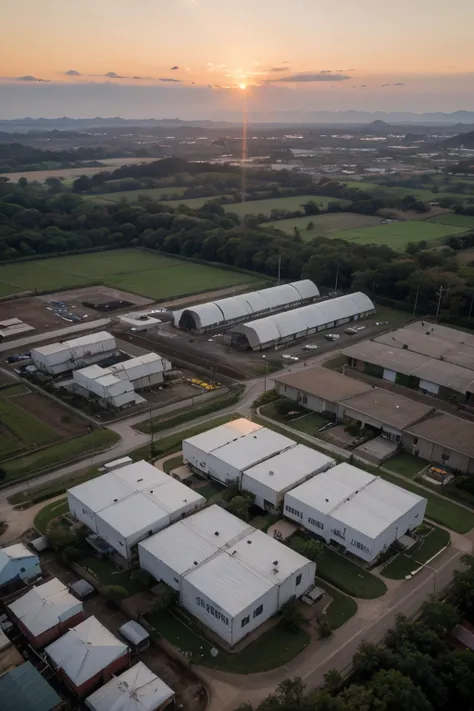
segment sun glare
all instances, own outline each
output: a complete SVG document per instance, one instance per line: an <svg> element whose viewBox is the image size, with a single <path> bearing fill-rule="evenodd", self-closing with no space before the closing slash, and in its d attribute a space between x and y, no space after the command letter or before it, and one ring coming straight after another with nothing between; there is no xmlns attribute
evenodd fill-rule
<svg viewBox="0 0 474 711"><path fill-rule="evenodd" d="M245 90L247 87L248 86L244 83L241 83L239 86L239 87L241 90Z"/></svg>

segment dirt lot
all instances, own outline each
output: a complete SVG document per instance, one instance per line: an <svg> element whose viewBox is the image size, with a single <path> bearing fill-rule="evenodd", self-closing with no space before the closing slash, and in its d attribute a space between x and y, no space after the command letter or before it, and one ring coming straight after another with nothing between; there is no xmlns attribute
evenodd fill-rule
<svg viewBox="0 0 474 711"><path fill-rule="evenodd" d="M199 696L203 686L190 670L183 665L171 658L159 647L152 644L149 649L132 658L132 664L141 660L176 692L176 708L182 708L186 711L203 711L206 706L206 694ZM86 617L93 615L106 627L115 634L120 626L127 622L128 618L119 610L110 609L98 594L94 595L84 602L84 609ZM78 576L70 570L53 553L49 552L40 558L42 567L68 585L78 580Z"/></svg>
<svg viewBox="0 0 474 711"><path fill-rule="evenodd" d="M31 393L14 399L14 403L47 424L53 429L63 438L72 437L89 432L86 421L67 410L48 398L32 391Z"/></svg>

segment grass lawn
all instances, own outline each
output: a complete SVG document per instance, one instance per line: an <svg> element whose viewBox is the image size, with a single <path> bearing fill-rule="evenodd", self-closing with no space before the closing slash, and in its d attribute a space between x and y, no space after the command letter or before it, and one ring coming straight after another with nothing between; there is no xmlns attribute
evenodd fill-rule
<svg viewBox="0 0 474 711"><path fill-rule="evenodd" d="M338 553L327 546L324 546L324 554L317 564L317 570L318 576L348 595L358 598L367 599L373 599L381 596L385 594L387 590L385 583L382 580L366 570L345 556Z"/></svg>
<svg viewBox="0 0 474 711"><path fill-rule="evenodd" d="M53 519L66 513L69 509L67 499L62 498L48 504L37 513L34 519L34 525L41 534L45 534L49 523Z"/></svg>
<svg viewBox="0 0 474 711"><path fill-rule="evenodd" d="M223 493L226 487L219 486L211 482L210 482L202 487L196 488L196 493L197 493L203 496L208 500L212 499L213 497L217 497Z"/></svg>
<svg viewBox="0 0 474 711"><path fill-rule="evenodd" d="M191 409L187 408L180 410L173 416L153 418L153 421L147 420L138 424L135 429L147 434L151 433L152 429L154 433L174 427L178 425L212 413L235 404L239 401L241 393L232 393L225 397L214 399L200 406Z"/></svg>
<svg viewBox="0 0 474 711"><path fill-rule="evenodd" d="M371 227L380 224L380 217L369 216L346 212L341 213L330 213L309 217L309 216L279 220L265 223L262 226L266 228L271 228L281 230L289 234L293 234L295 227L299 230L303 239L308 240L320 236L328 236L340 230ZM309 222L313 223L314 229L306 230Z"/></svg>
<svg viewBox="0 0 474 711"><path fill-rule="evenodd" d="M426 461L406 452L401 452L382 464L384 467L396 473L409 478L413 478L429 463Z"/></svg>
<svg viewBox="0 0 474 711"><path fill-rule="evenodd" d="M126 589L129 596L141 592L144 588L140 581L132 579L130 571L117 570L117 566L108 558L100 559L91 556L78 561L79 565L92 572L99 582L101 586L117 585Z"/></svg>
<svg viewBox="0 0 474 711"><path fill-rule="evenodd" d="M403 480L399 477L387 473L381 470L377 470L380 476L396 485L401 486L427 499L428 503L426 514L427 518L432 520L458 533L464 534L470 531L474 526L474 511L471 512L458 505L454 502L430 492L407 479Z"/></svg>
<svg viewBox="0 0 474 711"><path fill-rule="evenodd" d="M310 195L282 197L260 200L253 200L243 203L237 203L224 206L225 211L242 216L250 214L263 214L270 217L272 210L281 210L294 211L299 210L303 212L303 205L308 202L315 202L318 207L322 210L326 210L329 203L339 203L348 204L347 201L337 198L329 198L324 196ZM309 218L308 221L312 219L314 222L314 218Z"/></svg>
<svg viewBox="0 0 474 711"><path fill-rule="evenodd" d="M428 222L433 223L454 226L461 227L466 230L473 229L474 227L474 216L463 215L459 215L454 213L446 213L428 219Z"/></svg>
<svg viewBox="0 0 474 711"><path fill-rule="evenodd" d="M229 654L221 649L214 659L210 653L211 648L217 646L207 641L196 622L190 617L168 610L160 613L151 613L146 617L158 633L179 649L190 654L194 663L219 670L240 674L246 674L262 672L277 668L287 663L299 654L310 642L310 636L305 630L289 631L281 622L264 633L254 642L240 652Z"/></svg>
<svg viewBox="0 0 474 711"><path fill-rule="evenodd" d="M364 244L386 245L395 250L403 251L409 242L418 242L422 240L433 243L449 235L464 232L465 228L425 221L407 220L389 224L382 224L367 228L341 230L330 234L334 238Z"/></svg>
<svg viewBox="0 0 474 711"><path fill-rule="evenodd" d="M0 460L10 456L14 456L17 452L47 445L60 439L60 435L39 419L21 407L13 400L6 397L0 397ZM1 392L10 395L19 394L19 392L13 393L22 385L7 389Z"/></svg>
<svg viewBox="0 0 474 711"><path fill-rule="evenodd" d="M390 579L400 580L404 578L414 570L418 568L420 563L425 563L443 548L450 544L450 534L445 530L434 526L432 531L428 534L422 543L407 554L399 554L382 569L381 574Z"/></svg>
<svg viewBox="0 0 474 711"><path fill-rule="evenodd" d="M66 490L82 483L97 476L101 475L97 467L92 467L71 475L67 475L38 486L31 486L8 497L8 502L13 505L30 505L44 501L66 492Z"/></svg>
<svg viewBox="0 0 474 711"><path fill-rule="evenodd" d="M320 434L318 431L319 428L328 423L328 420L318 413L309 412L303 415L299 415L293 419L289 419L282 416L276 411L276 401L260 407L260 413L263 415L288 426L295 430L312 436L324 438L324 433ZM288 432L284 433L288 436ZM294 409L297 409L296 404Z"/></svg>
<svg viewBox="0 0 474 711"><path fill-rule="evenodd" d="M326 611L325 618L331 626L333 630L340 627L357 613L357 602L352 598L342 593L336 588L321 580L317 579L317 585L326 591L333 598Z"/></svg>
<svg viewBox="0 0 474 711"><path fill-rule="evenodd" d="M0 296L24 290L57 290L82 286L94 283L99 283L131 291L149 298L161 299L229 286L252 282L253 276L246 274L183 261L162 254L136 249L121 249L109 251L52 258L24 263L18 263L0 267ZM255 281L261 281L261 277L255 274Z"/></svg>
<svg viewBox="0 0 474 711"><path fill-rule="evenodd" d="M100 451L106 449L114 444L119 440L119 436L111 430L104 429L54 445L42 450L5 462L4 467L6 474L6 481L38 472L47 469L52 469L88 453Z"/></svg>
<svg viewBox="0 0 474 711"><path fill-rule="evenodd" d="M438 193L434 193L429 189L418 189L394 186L387 186L364 180L365 181L342 181L349 187L363 190L373 195L384 196L398 198L402 198L408 195L412 195L422 201L433 202L438 201L444 197L449 197L459 199L464 197L457 193L442 190Z"/></svg>
<svg viewBox="0 0 474 711"><path fill-rule="evenodd" d="M163 471L169 474L173 470L182 466L183 466L183 455L177 455L167 460L163 465Z"/></svg>
<svg viewBox="0 0 474 711"><path fill-rule="evenodd" d="M112 202L117 203L124 199L130 202L137 202L140 196L145 196L158 201L163 200L168 200L178 198L185 192L186 187L162 187L125 191L106 193L98 195L94 195L86 196L87 198L96 202Z"/></svg>
<svg viewBox="0 0 474 711"><path fill-rule="evenodd" d="M212 196L203 197L195 198L185 198L174 200L162 200L162 202L172 208L177 208L183 204L192 209L199 209L208 202L213 201L220 201L221 198L225 198L226 195L217 195ZM222 205L226 210L227 206Z"/></svg>

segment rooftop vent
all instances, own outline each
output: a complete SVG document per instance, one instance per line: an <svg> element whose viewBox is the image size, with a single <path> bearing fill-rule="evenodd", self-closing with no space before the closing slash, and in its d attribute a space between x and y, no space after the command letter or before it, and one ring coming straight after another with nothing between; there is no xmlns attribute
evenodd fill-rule
<svg viewBox="0 0 474 711"><path fill-rule="evenodd" d="M196 566L198 565L198 562L197 561L193 561L193 565Z"/></svg>
<svg viewBox="0 0 474 711"><path fill-rule="evenodd" d="M278 574L279 571L278 568L277 569L276 567L272 569L272 573L274 574Z"/></svg>
<svg viewBox="0 0 474 711"><path fill-rule="evenodd" d="M215 536L219 536L219 532L217 531L215 531L214 534Z"/></svg>
<svg viewBox="0 0 474 711"><path fill-rule="evenodd" d="M327 497L325 500L326 503L329 503L329 499Z"/></svg>
<svg viewBox="0 0 474 711"><path fill-rule="evenodd" d="M251 540L247 540L247 544L251 544L253 542Z"/></svg>
<svg viewBox="0 0 474 711"><path fill-rule="evenodd" d="M269 473L270 476L273 476L274 475L274 471L270 470Z"/></svg>
<svg viewBox="0 0 474 711"><path fill-rule="evenodd" d="M272 562L273 566L277 566L278 564L278 560L276 560Z"/></svg>
<svg viewBox="0 0 474 711"><path fill-rule="evenodd" d="M144 481L143 480L143 478L139 478L138 480L137 478L137 483L140 482Z"/></svg>
<svg viewBox="0 0 474 711"><path fill-rule="evenodd" d="M119 500L116 498L115 497L114 502L117 502Z"/></svg>

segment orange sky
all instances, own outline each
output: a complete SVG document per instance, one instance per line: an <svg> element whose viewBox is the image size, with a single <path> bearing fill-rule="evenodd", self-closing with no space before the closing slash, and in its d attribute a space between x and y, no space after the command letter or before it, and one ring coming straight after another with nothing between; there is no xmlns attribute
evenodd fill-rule
<svg viewBox="0 0 474 711"><path fill-rule="evenodd" d="M332 88L350 109L355 89L368 89L372 96L380 98L380 109L396 90L400 96L455 96L460 108L471 108L474 71L474 0L399 0L388 8L386 0L253 0L20 0L9 2L2 3L0 34L0 83L36 84L40 80L54 83L89 84L109 82L113 84L188 88L212 86L214 90L245 84L251 86L275 88L275 95L284 95L283 88L292 89L301 97L325 97Z"/></svg>

